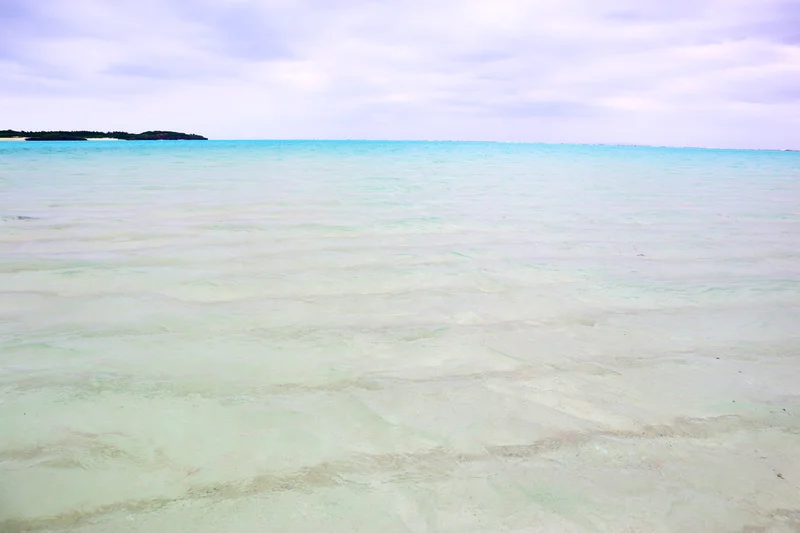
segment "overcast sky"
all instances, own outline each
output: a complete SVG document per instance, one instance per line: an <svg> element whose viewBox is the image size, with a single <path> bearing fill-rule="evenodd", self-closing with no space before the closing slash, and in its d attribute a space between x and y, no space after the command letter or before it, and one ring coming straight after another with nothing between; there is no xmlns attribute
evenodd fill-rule
<svg viewBox="0 0 800 533"><path fill-rule="evenodd" d="M215 138L431 139L611 143L800 149L800 0L140 0L0 0L0 129L78 129L123 130L168 129L199 133Z"/></svg>

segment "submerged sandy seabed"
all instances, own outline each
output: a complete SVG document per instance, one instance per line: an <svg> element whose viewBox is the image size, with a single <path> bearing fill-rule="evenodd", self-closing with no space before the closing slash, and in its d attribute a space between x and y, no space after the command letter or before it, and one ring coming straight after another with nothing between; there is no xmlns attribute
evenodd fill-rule
<svg viewBox="0 0 800 533"><path fill-rule="evenodd" d="M609 368L597 373L564 368L537 378L531 367L515 378L510 370L483 377L430 376L404 383L393 380L311 387L298 385L258 400L251 394L209 397L200 381L164 386L177 391L151 394L98 391L104 402L83 401L49 414L29 408L23 416L63 427L50 436L6 438L3 460L17 466L4 472L4 531L251 531L262 527L283 531L687 531L796 531L800 521L797 505L799 470L796 454L800 441L796 402L757 407L743 394L718 399L719 404L738 402L743 407L702 407L684 398L680 409L670 394L680 395L682 387L665 383L646 392L652 373L664 371L672 378L690 375L675 362L623 370L624 378ZM689 366L703 378L738 377L738 368L753 366L740 360L720 365L709 361ZM595 406L621 404L625 414ZM6 417L8 429L19 431L20 424Z"/></svg>
<svg viewBox="0 0 800 533"><path fill-rule="evenodd" d="M319 313L305 325L280 325L304 309L304 304L230 306L239 323L219 304L204 309L202 302L254 288L223 283L212 290L171 292L186 303L150 303L151 322L135 322L128 297L92 303L96 336L77 335L48 357L76 357L58 371L27 365L22 350L11 351L0 378L6 387L2 405L3 531L154 531L245 532L264 527L281 531L760 531L793 531L800 527L800 474L799 375L794 357L745 342L698 349L671 335L691 328L692 312L662 315L660 327L600 314L564 322L547 320L548 309L528 304L544 297L541 292L489 295L465 289L447 308L431 296L322 296L318 290L306 309ZM493 323L455 310L480 307L500 314L502 301L522 320ZM440 310L434 327L407 321L415 308ZM357 320L324 318L344 303L369 314ZM41 328L72 321L55 310L37 318ZM20 296L3 305L25 308L32 300ZM100 290L111 279L99 277L93 290ZM392 312L374 312L388 302Z"/></svg>

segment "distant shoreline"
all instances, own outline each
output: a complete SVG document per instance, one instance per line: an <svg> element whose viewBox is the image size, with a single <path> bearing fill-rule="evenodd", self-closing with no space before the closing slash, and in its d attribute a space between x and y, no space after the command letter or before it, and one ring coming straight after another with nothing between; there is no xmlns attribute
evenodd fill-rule
<svg viewBox="0 0 800 533"><path fill-rule="evenodd" d="M0 141L84 141L91 140L95 141L106 140L209 140L201 135L170 131L156 130L147 131L140 133L131 133L119 131L110 132L88 131L84 130L76 131L32 131L0 130Z"/></svg>

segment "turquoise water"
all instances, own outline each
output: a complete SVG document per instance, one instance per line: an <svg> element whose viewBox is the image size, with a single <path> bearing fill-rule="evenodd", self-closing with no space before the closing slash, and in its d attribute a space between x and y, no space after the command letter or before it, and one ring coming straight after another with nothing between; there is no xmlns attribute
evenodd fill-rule
<svg viewBox="0 0 800 533"><path fill-rule="evenodd" d="M0 531L458 531L726 531L800 524L800 422L800 154L783 152L480 143L370 142L105 142L78 143L0 142Z"/></svg>

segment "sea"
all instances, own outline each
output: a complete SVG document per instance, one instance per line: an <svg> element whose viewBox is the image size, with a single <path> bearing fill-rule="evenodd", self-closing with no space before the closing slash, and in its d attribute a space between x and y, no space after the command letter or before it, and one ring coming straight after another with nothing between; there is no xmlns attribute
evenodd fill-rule
<svg viewBox="0 0 800 533"><path fill-rule="evenodd" d="M460 142L272 141L0 142L0 532L248 533L253 532L800 532L800 152Z"/></svg>

